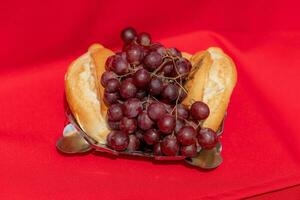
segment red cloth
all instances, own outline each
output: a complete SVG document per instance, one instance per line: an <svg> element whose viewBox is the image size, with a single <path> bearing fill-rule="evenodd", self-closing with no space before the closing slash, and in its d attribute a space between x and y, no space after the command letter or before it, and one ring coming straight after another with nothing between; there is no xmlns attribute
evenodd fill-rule
<svg viewBox="0 0 300 200"><path fill-rule="evenodd" d="M230 199L250 196L300 184L300 140L298 116L300 112L299 95L300 62L299 58L300 42L299 3L290 1L177 1L162 1L154 0L150 2L136 1L13 1L1 2L0 11L0 58L1 62L0 71L0 199L194 199ZM235 60L238 72L238 81L229 106L222 140L224 163L218 168L211 171L199 170L177 162L152 162L146 159L124 158L113 159L105 154L90 154L79 156L66 156L56 152L55 143L60 136L65 120L63 105L64 77L68 64L79 55L85 52L89 44L97 41L109 47L120 47L119 31L127 25L134 25L138 30L150 32L154 39L168 46L176 46L181 50L193 53L211 46L219 46ZM296 199L300 193L289 194Z"/></svg>

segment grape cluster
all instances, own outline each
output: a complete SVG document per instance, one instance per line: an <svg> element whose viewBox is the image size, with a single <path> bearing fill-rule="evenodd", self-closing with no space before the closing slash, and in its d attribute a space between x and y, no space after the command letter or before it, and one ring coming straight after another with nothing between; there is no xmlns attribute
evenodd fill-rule
<svg viewBox="0 0 300 200"><path fill-rule="evenodd" d="M201 121L207 118L209 114L209 108L204 102L196 101L188 108L181 103L187 94L184 84L188 77L189 73L193 70L191 64L188 59L183 58L181 52L175 48L166 48L159 43L153 43L151 37L148 33L137 33L135 29L131 28L126 28L121 33L121 37L124 43L123 50L108 58L105 65L106 71L102 74L101 81L102 86L105 88L103 97L105 103L108 107L107 116L108 124L111 130L107 138L107 144L109 148L119 151L140 151L147 152L157 155L164 155L169 156L182 155L187 157L191 157L196 155L198 149L202 148L207 149L213 148L218 141L217 135L213 130L206 128L201 128Z"/></svg>

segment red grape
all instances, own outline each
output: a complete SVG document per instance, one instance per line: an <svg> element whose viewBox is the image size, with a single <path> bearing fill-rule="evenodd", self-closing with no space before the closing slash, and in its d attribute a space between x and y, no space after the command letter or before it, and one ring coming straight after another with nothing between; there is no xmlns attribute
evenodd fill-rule
<svg viewBox="0 0 300 200"><path fill-rule="evenodd" d="M197 101L193 103L190 109L191 117L192 115L193 119L197 120L201 120L206 119L209 115L210 111L208 106L204 103L200 101Z"/></svg>
<svg viewBox="0 0 300 200"><path fill-rule="evenodd" d="M162 63L162 57L158 52L154 51L151 52L145 56L144 60L144 64L145 64L148 70L153 71Z"/></svg>
<svg viewBox="0 0 300 200"><path fill-rule="evenodd" d="M163 88L163 82L161 81L162 80L156 77L153 77L150 82L149 85L149 93L154 96L156 96L160 94L162 92Z"/></svg>
<svg viewBox="0 0 300 200"><path fill-rule="evenodd" d="M101 79L101 84L103 87L107 87L106 86L108 80L116 78L116 74L114 72L110 71L106 71L102 74Z"/></svg>
<svg viewBox="0 0 300 200"><path fill-rule="evenodd" d="M119 130L120 129L119 124L120 126L120 122L118 121L112 121L108 120L108 124L110 128L110 129L115 130Z"/></svg>
<svg viewBox="0 0 300 200"><path fill-rule="evenodd" d="M181 104L177 104L176 109L174 110L172 114L175 115L176 115L176 111L177 113L177 117L185 119L188 119L189 115L189 111L188 110L185 106Z"/></svg>
<svg viewBox="0 0 300 200"><path fill-rule="evenodd" d="M150 118L146 112L141 112L143 113L139 114L138 119L138 124L139 128L143 130L147 130L153 127L154 125L154 123Z"/></svg>
<svg viewBox="0 0 300 200"><path fill-rule="evenodd" d="M162 155L161 147L161 143L159 142L157 143L153 146L153 154L156 155Z"/></svg>
<svg viewBox="0 0 300 200"><path fill-rule="evenodd" d="M119 91L120 83L117 79L111 79L109 80L108 80L105 88L105 92L110 92L108 93L117 92Z"/></svg>
<svg viewBox="0 0 300 200"><path fill-rule="evenodd" d="M204 149L211 149L215 147L218 142L218 138L216 132L209 128L202 128L198 133L198 142L200 146Z"/></svg>
<svg viewBox="0 0 300 200"><path fill-rule="evenodd" d="M169 114L165 114L162 118L159 119L158 124L157 124L160 131L165 134L169 134L172 133L172 132L175 128L176 124L176 120L175 120L174 116L173 116Z"/></svg>
<svg viewBox="0 0 300 200"><path fill-rule="evenodd" d="M161 149L163 153L164 154L168 156L173 156L177 155L177 154L179 150L179 143L177 141L176 137L172 135L169 135L165 137L162 141L161 145Z"/></svg>
<svg viewBox="0 0 300 200"><path fill-rule="evenodd" d="M104 92L104 99L103 97L104 102L107 106L111 105L115 103L117 103L117 102L120 98L120 96L118 92L112 93Z"/></svg>
<svg viewBox="0 0 300 200"><path fill-rule="evenodd" d="M151 78L150 74L147 70L143 69L139 69L134 75L133 77L133 81L135 85L139 88L143 88L150 82Z"/></svg>
<svg viewBox="0 0 300 200"><path fill-rule="evenodd" d="M175 134L177 134L181 128L185 125L184 121L181 119L177 119L176 121L176 125L174 130Z"/></svg>
<svg viewBox="0 0 300 200"><path fill-rule="evenodd" d="M145 142L149 145L152 145L158 142L159 140L159 132L155 129L150 129L145 132L143 137Z"/></svg>
<svg viewBox="0 0 300 200"><path fill-rule="evenodd" d="M135 151L139 149L140 145L140 140L134 135L129 135L129 143L127 149L129 151Z"/></svg>
<svg viewBox="0 0 300 200"><path fill-rule="evenodd" d="M135 97L137 92L137 88L132 82L128 81L123 81L120 87L120 93L122 97L126 99Z"/></svg>
<svg viewBox="0 0 300 200"><path fill-rule="evenodd" d="M140 45L133 43L129 44L126 48L126 53L127 59L130 64L136 65L140 64L142 60L144 55L143 54L143 49Z"/></svg>
<svg viewBox="0 0 300 200"><path fill-rule="evenodd" d="M107 114L108 120L113 121L120 121L122 119L123 115L122 108L122 104L116 103L118 104L114 104L109 107L107 111Z"/></svg>
<svg viewBox="0 0 300 200"><path fill-rule="evenodd" d="M129 139L128 135L127 135L121 131L111 131L107 137L107 142L108 146L115 150L120 151L122 151L126 149L128 145L129 141Z"/></svg>
<svg viewBox="0 0 300 200"><path fill-rule="evenodd" d="M131 27L127 27L129 28L124 28L126 29L122 30L121 35L122 40L126 43L128 43L134 40L137 34L135 29Z"/></svg>
<svg viewBox="0 0 300 200"><path fill-rule="evenodd" d="M171 84L169 84L163 89L162 93L162 97L169 102L171 102L176 100L178 96L178 90L179 90L177 86L173 84L169 83Z"/></svg>
<svg viewBox="0 0 300 200"><path fill-rule="evenodd" d="M156 121L158 120L166 114L166 110L163 104L158 102L154 102L152 103L148 106L148 110L147 111L148 115L152 120Z"/></svg>
<svg viewBox="0 0 300 200"><path fill-rule="evenodd" d="M127 61L120 56L116 55L114 55L111 65L111 70L115 72L115 73L119 75L123 75L127 73L128 73L129 69L129 65Z"/></svg>
<svg viewBox="0 0 300 200"><path fill-rule="evenodd" d="M185 126L181 128L178 133L176 137L177 137L178 142L184 145L190 145L195 143L196 136L196 132L194 128L190 126Z"/></svg>
<svg viewBox="0 0 300 200"><path fill-rule="evenodd" d="M147 33L140 33L138 36L137 41L140 45L147 46L149 46L151 43L151 36Z"/></svg>
<svg viewBox="0 0 300 200"><path fill-rule="evenodd" d="M135 131L137 128L137 123L136 119L129 118L125 117L124 116L120 122L120 126L119 124L120 129L126 133L130 134L135 132Z"/></svg>
<svg viewBox="0 0 300 200"><path fill-rule="evenodd" d="M138 115L142 110L142 105L139 99L135 98L131 98L127 100L126 100L123 105L123 111L124 115L128 117L129 118L134 118L138 116Z"/></svg>
<svg viewBox="0 0 300 200"><path fill-rule="evenodd" d="M175 57L181 57L182 55L180 51L176 48L169 48L168 50L171 55Z"/></svg>

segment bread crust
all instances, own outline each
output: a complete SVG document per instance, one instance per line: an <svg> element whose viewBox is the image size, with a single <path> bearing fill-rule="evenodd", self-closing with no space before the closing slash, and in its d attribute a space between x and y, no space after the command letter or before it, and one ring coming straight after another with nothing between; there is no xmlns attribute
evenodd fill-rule
<svg viewBox="0 0 300 200"><path fill-rule="evenodd" d="M111 51L100 45L98 46L92 46L87 53L81 56L73 62L71 63L65 76L65 88L66 98L69 105L71 111L78 123L85 132L92 138L99 143L104 144L106 143L106 137L109 131L104 115L102 115L101 108L103 106L98 87L99 82L97 74L98 74L94 60L91 55L94 51L101 52L102 60L106 60L109 55L111 55Z"/></svg>
<svg viewBox="0 0 300 200"><path fill-rule="evenodd" d="M210 128L217 132L221 124L226 112L230 98L232 92L237 80L237 74L235 65L231 58L227 55L219 48L215 47L211 47L205 51L198 52L191 57L193 68L197 67L199 68L195 73L185 85L188 91L188 95L183 102L183 104L190 106L193 102L199 100L205 102L209 106L210 110L210 114L208 118L203 122L202 127Z"/></svg>

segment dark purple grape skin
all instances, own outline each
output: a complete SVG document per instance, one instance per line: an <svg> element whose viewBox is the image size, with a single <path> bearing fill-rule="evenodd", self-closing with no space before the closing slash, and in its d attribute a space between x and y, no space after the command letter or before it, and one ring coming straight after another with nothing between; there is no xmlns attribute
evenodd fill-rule
<svg viewBox="0 0 300 200"><path fill-rule="evenodd" d="M121 83L120 90L120 94L122 97L126 99L135 97L137 92L137 88L132 82L128 81L124 81Z"/></svg>
<svg viewBox="0 0 300 200"><path fill-rule="evenodd" d="M176 121L176 125L174 130L175 134L178 134L179 130L185 125L185 122L181 119L177 119Z"/></svg>
<svg viewBox="0 0 300 200"><path fill-rule="evenodd" d="M129 152L133 151L137 151L140 147L140 140L136 137L138 136L133 135L129 135L129 143L127 149Z"/></svg>
<svg viewBox="0 0 300 200"><path fill-rule="evenodd" d="M150 82L149 85L149 89L148 89L150 94L154 96L157 96L162 92L163 88L163 83L161 79L156 77L153 77Z"/></svg>
<svg viewBox="0 0 300 200"><path fill-rule="evenodd" d="M134 118L138 116L141 111L142 113L142 105L140 100L136 98L131 98L127 100L126 100L123 105L123 113L126 117L130 118Z"/></svg>
<svg viewBox="0 0 300 200"><path fill-rule="evenodd" d="M118 92L112 93L104 92L104 99L103 97L104 103L107 105L105 106L109 106L113 104L117 103L120 98L120 96Z"/></svg>
<svg viewBox="0 0 300 200"><path fill-rule="evenodd" d="M178 101L180 103L186 98L187 94L184 90L180 88L179 90L179 94Z"/></svg>
<svg viewBox="0 0 300 200"><path fill-rule="evenodd" d="M154 102L152 103L148 106L148 110L147 111L148 115L152 120L156 121L163 117L166 114L166 110L163 104L158 102Z"/></svg>
<svg viewBox="0 0 300 200"><path fill-rule="evenodd" d="M127 135L123 132L122 131L118 131L114 130L115 131L111 131L107 137L107 145L111 148L118 151L124 151L127 147L129 143L129 139L128 135Z"/></svg>
<svg viewBox="0 0 300 200"><path fill-rule="evenodd" d="M120 56L116 55L114 55L111 65L111 70L114 72L119 75L123 75L129 72L129 65L127 61Z"/></svg>
<svg viewBox="0 0 300 200"><path fill-rule="evenodd" d="M159 142L160 143L156 143L153 147L153 154L157 156L162 155L161 147L161 143Z"/></svg>
<svg viewBox="0 0 300 200"><path fill-rule="evenodd" d="M133 43L129 44L126 48L126 54L128 62L133 65L139 65L143 59L144 56L143 49L141 46L135 43Z"/></svg>
<svg viewBox="0 0 300 200"><path fill-rule="evenodd" d="M176 73L178 77L179 74L181 78L184 79L188 76L188 74L190 71L192 67L191 62L184 58L182 58L176 61L176 70L177 68Z"/></svg>
<svg viewBox="0 0 300 200"><path fill-rule="evenodd" d="M154 123L148 115L147 112L141 112L143 113L139 114L138 119L138 127L143 130L147 130L153 127L154 125Z"/></svg>
<svg viewBox="0 0 300 200"><path fill-rule="evenodd" d="M190 145L195 143L196 141L196 130L191 126L185 126L181 128L176 136L177 139L180 144L185 145Z"/></svg>
<svg viewBox="0 0 300 200"><path fill-rule="evenodd" d="M119 80L115 79L111 79L109 80L108 80L105 88L105 92L113 93L114 92L118 92L120 87L120 83Z"/></svg>
<svg viewBox="0 0 300 200"><path fill-rule="evenodd" d="M161 64L163 60L162 61L162 56L157 52L155 51L153 51L149 53L145 56L144 61L143 61L146 67L149 71L153 71Z"/></svg>
<svg viewBox="0 0 300 200"><path fill-rule="evenodd" d="M120 130L120 126L119 128L120 123L121 122L117 121L116 122L108 120L108 124L110 128L110 129L115 130Z"/></svg>
<svg viewBox="0 0 300 200"><path fill-rule="evenodd" d="M168 77L172 76L173 73L174 75L174 67L172 63L166 63L168 64L164 65L163 70L162 69L164 76Z"/></svg>
<svg viewBox="0 0 300 200"><path fill-rule="evenodd" d="M167 102L171 102L176 100L178 96L179 92L179 88L175 85L170 83L171 84L169 84L165 87L164 88L161 94L162 94L162 96Z"/></svg>
<svg viewBox="0 0 300 200"><path fill-rule="evenodd" d="M172 133L172 132L175 128L176 124L176 120L175 120L174 116L173 116L169 114L165 114L158 122L157 124L160 131L165 134L169 134Z"/></svg>
<svg viewBox="0 0 300 200"><path fill-rule="evenodd" d="M209 115L210 111L208 105L200 101L197 101L193 103L190 109L190 113L193 118L193 119L197 120L201 120L206 119Z"/></svg>
<svg viewBox="0 0 300 200"><path fill-rule="evenodd" d="M169 48L168 50L171 55L171 56L178 57L182 57L182 55L180 51L176 48Z"/></svg>
<svg viewBox="0 0 300 200"><path fill-rule="evenodd" d="M165 137L162 141L161 145L161 149L164 155L170 156L174 156L178 154L179 148L179 143L177 141L176 137L172 135L169 135Z"/></svg>
<svg viewBox="0 0 300 200"><path fill-rule="evenodd" d="M159 140L159 132L155 129L150 129L146 131L143 136L144 141L149 145L151 145L156 144Z"/></svg>
<svg viewBox="0 0 300 200"><path fill-rule="evenodd" d="M150 74L147 70L143 69L139 69L134 75L133 77L133 81L135 85L139 88L145 88L147 86L151 79L151 75Z"/></svg>
<svg viewBox="0 0 300 200"><path fill-rule="evenodd" d="M185 106L181 104L177 104L176 109L175 108L172 114L176 116L176 112L177 113L177 117L180 118L184 119L188 119L189 115L189 111Z"/></svg>
<svg viewBox="0 0 300 200"><path fill-rule="evenodd" d="M107 113L108 120L116 122L114 121L120 121L123 117L122 104L117 103L112 105L108 108Z"/></svg>
<svg viewBox="0 0 300 200"><path fill-rule="evenodd" d="M212 129L208 128L202 128L198 133L197 137L199 145L204 149L211 149L215 147L218 142L218 137L216 133Z"/></svg>
<svg viewBox="0 0 300 200"><path fill-rule="evenodd" d="M121 31L121 39L122 39L124 43L128 43L132 41L136 38L137 34L136 30L134 28L130 27L126 28Z"/></svg>
<svg viewBox="0 0 300 200"><path fill-rule="evenodd" d="M119 124L120 130L121 130L126 133L129 134L131 134L135 132L137 128L137 123L136 119L131 118L123 117L120 122L120 126Z"/></svg>
<svg viewBox="0 0 300 200"><path fill-rule="evenodd" d="M197 155L197 148L196 144L192 144L192 145L185 146L181 146L180 149L180 153L182 156L189 157L193 157Z"/></svg>
<svg viewBox="0 0 300 200"><path fill-rule="evenodd" d="M102 74L101 79L101 85L104 87L106 87L106 85L108 81L108 80L116 78L117 75L113 72L111 71L106 71Z"/></svg>
<svg viewBox="0 0 300 200"><path fill-rule="evenodd" d="M127 60L126 52L122 51L123 52L117 52L116 55L120 56L125 60Z"/></svg>
<svg viewBox="0 0 300 200"><path fill-rule="evenodd" d="M137 42L141 45L145 46L149 46L151 43L151 36L147 33L143 33L145 32L141 33L140 33L137 38Z"/></svg>

